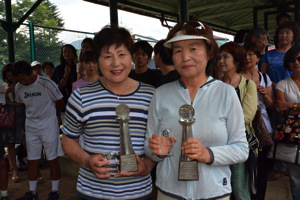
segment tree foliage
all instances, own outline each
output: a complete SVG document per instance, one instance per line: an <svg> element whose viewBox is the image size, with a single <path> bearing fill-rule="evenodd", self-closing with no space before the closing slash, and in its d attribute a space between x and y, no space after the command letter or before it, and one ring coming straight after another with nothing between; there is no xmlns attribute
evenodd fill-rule
<svg viewBox="0 0 300 200"><path fill-rule="evenodd" d="M60 52L60 48L63 42L59 41L57 35L61 31L54 29L35 27L34 28L35 54L36 60L42 62L48 60L57 63L59 58ZM56 5L52 3L48 0L44 0L36 9L27 19L25 23L31 22L35 25L39 25L57 28L64 28L64 21L60 14ZM15 55L16 61L20 60L24 60L30 63L31 62L30 45L30 38L29 27L22 25L16 32L14 35L15 46ZM17 0L15 4L12 4L13 21L16 22L33 6L36 0ZM1 26L0 29L0 64L8 63L8 57L6 35L6 33ZM4 3L0 1L0 19L5 20Z"/></svg>

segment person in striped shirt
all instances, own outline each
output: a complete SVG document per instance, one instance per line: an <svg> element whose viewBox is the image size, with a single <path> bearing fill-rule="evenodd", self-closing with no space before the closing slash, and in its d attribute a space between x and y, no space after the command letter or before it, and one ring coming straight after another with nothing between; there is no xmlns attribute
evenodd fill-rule
<svg viewBox="0 0 300 200"><path fill-rule="evenodd" d="M93 41L93 50L96 54L98 63L103 74L103 78L95 82L80 87L73 92L68 101L65 120L62 129L64 133L62 141L63 148L66 154L72 159L81 165L78 178L76 193L83 199L132 199L141 200L151 198L152 184L150 172L156 163L145 156L144 145L146 131L148 112L148 108L155 89L151 85L136 81L128 77L131 70L131 61L133 49L133 42L129 32L123 28L105 26L96 36ZM138 171L134 172L118 172L119 161L120 143L119 124L116 120L117 116L115 112L116 108L119 104L126 104L130 109L130 117L129 126L133 148L135 152L138 165ZM78 144L78 138L83 133L84 141L84 149Z"/></svg>

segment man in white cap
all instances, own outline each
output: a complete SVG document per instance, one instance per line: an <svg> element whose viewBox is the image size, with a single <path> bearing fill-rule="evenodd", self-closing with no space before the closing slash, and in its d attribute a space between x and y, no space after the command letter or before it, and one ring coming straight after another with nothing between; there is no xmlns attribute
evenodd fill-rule
<svg viewBox="0 0 300 200"><path fill-rule="evenodd" d="M43 76L42 71L42 67L40 62L38 61L34 61L31 63L32 71L33 69L33 74L34 74L38 75Z"/></svg>

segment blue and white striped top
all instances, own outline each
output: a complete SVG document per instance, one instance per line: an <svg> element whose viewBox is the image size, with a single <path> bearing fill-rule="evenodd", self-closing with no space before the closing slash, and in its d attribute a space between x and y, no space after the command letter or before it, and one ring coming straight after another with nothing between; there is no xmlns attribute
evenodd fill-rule
<svg viewBox="0 0 300 200"><path fill-rule="evenodd" d="M72 139L77 139L83 132L84 142L84 149L89 155L100 154L104 156L112 152L120 152L119 124L116 120L116 107L120 104L125 104L129 106L131 119L129 125L133 147L136 154L142 158L145 158L144 145L148 113L148 108L153 94L155 90L152 86L143 83L139 83L138 89L132 93L127 95L121 95L119 99L102 85L100 81L97 81L81 87L73 92L68 101L63 129L62 129L66 136ZM152 187L152 182L150 174L138 177L131 177L113 178L117 171L112 171L110 179L99 179L87 168L81 166L79 173L77 185L77 194L82 197L88 199L146 199L151 197ZM111 164L108 166L117 169L117 164ZM119 156L113 157L118 160Z"/></svg>

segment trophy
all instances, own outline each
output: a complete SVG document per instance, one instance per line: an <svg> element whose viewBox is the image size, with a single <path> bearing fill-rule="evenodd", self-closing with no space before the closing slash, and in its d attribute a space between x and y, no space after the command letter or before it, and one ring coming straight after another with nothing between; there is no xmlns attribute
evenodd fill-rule
<svg viewBox="0 0 300 200"><path fill-rule="evenodd" d="M180 181L184 181L199 180L198 171L198 162L195 160L188 158L181 150L181 155L179 163L178 180ZM183 125L182 136L182 145L187 140L191 138L193 138L192 125L195 121L195 117L194 119L193 117L195 113L194 108L190 105L186 104L182 106L181 106L179 110L179 113L180 117L179 122Z"/></svg>
<svg viewBox="0 0 300 200"><path fill-rule="evenodd" d="M128 106L124 104L120 104L116 109L116 114L117 116L116 121L120 123L120 171L123 172L129 172L138 171L138 168L134 150L133 149L130 132L129 133L129 128L128 123L130 119L129 115L130 111L129 107Z"/></svg>

